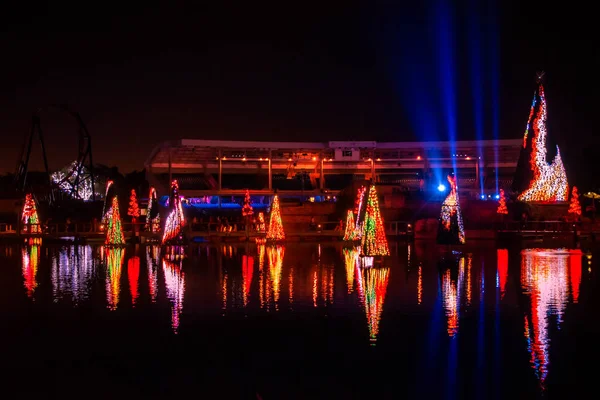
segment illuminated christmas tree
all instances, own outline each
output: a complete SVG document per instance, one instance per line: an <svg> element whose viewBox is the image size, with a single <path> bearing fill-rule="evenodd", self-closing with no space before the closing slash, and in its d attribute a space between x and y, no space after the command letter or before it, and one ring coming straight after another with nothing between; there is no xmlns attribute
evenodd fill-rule
<svg viewBox="0 0 600 400"><path fill-rule="evenodd" d="M355 234L356 231L353 211L348 209L347 216L344 236L343 239L345 241L352 241L356 239Z"/></svg>
<svg viewBox="0 0 600 400"><path fill-rule="evenodd" d="M158 214L158 207L156 207L157 197L155 188L151 187L150 189L146 214L146 219L145 228L150 231L155 232L153 228L154 223L153 223L155 219L159 217Z"/></svg>
<svg viewBox="0 0 600 400"><path fill-rule="evenodd" d="M449 195L446 198L442 205L438 230L437 239L438 244L452 245L465 243L465 236L457 188L456 178L452 175L449 175L448 178L451 188Z"/></svg>
<svg viewBox="0 0 600 400"><path fill-rule="evenodd" d="M279 201L278 195L275 195L271 206L271 210L269 223L267 228L266 239L272 241L280 241L285 239L285 235L282 223Z"/></svg>
<svg viewBox="0 0 600 400"><path fill-rule="evenodd" d="M524 137L524 150L523 155L529 155L529 168L525 168L524 163L522 169L529 169L525 175L531 177L529 185L526 190L522 192L518 199L527 202L547 202L568 201L568 183L565 169L563 164L558 146L556 148L556 155L550 165L547 161L547 150L546 146L547 138L546 122L547 118L547 106L542 82L543 72L538 77L538 87L536 91ZM528 134L533 115L536 115L533 124L533 134L530 138ZM537 104L537 113L534 112Z"/></svg>
<svg viewBox="0 0 600 400"><path fill-rule="evenodd" d="M499 198L499 203L497 211L498 214L504 214L504 215L508 214L508 210L506 205L506 201L504 189L500 189Z"/></svg>
<svg viewBox="0 0 600 400"><path fill-rule="evenodd" d="M40 222L34 198L33 198L32 194L26 194L22 215L22 222L25 226L26 232L31 233L41 233L41 229Z"/></svg>
<svg viewBox="0 0 600 400"><path fill-rule="evenodd" d="M378 196L374 185L371 185L366 202L365 214L363 226L362 241L362 251L364 256L389 256L389 251L388 244L379 206Z"/></svg>
<svg viewBox="0 0 600 400"><path fill-rule="evenodd" d="M251 203L251 198L249 192L249 190L246 190L243 207L242 210L242 215L245 217L249 217L253 215L253 209Z"/></svg>
<svg viewBox="0 0 600 400"><path fill-rule="evenodd" d="M137 222L137 218L140 216L140 212L136 193L134 189L133 190L132 188L129 202L128 215L132 218L132 222L135 223Z"/></svg>
<svg viewBox="0 0 600 400"><path fill-rule="evenodd" d="M173 180L171 187L170 208L170 212L165 223L164 231L162 240L162 244L165 244L173 240L178 239L182 231L182 228L185 222L181 201L178 190L179 189L177 180Z"/></svg>
<svg viewBox="0 0 600 400"><path fill-rule="evenodd" d="M125 244L125 240L123 234L121 221L117 196L113 196L112 205L110 209L110 213L108 219L108 226L106 230L106 238L105 243L108 245L121 245Z"/></svg>
<svg viewBox="0 0 600 400"><path fill-rule="evenodd" d="M361 239L363 231L363 226L362 222L364 221L363 216L364 218L364 208L366 192L366 186L361 186L358 190L356 199L355 204L355 213L354 211L355 219L355 228L354 239Z"/></svg>
<svg viewBox="0 0 600 400"><path fill-rule="evenodd" d="M568 212L570 214L574 214L574 217L577 218L581 215L581 208L579 200L579 196L577 187L573 187L571 197L570 206Z"/></svg>

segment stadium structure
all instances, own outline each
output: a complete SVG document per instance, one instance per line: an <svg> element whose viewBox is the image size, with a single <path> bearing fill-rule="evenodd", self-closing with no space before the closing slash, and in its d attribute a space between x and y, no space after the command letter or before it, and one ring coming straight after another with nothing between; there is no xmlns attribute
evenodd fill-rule
<svg viewBox="0 0 600 400"><path fill-rule="evenodd" d="M228 141L222 140L182 140L162 142L152 151L145 164L148 182L156 188L160 197L168 194L169 182L178 179L181 194L191 201L222 204L220 198L242 196L247 188L255 195L267 196L276 192L282 196L301 197L314 201L332 197L355 182L373 179L381 186L391 187L393 191L433 191L444 188L446 174L453 170L457 172L461 193L474 197L495 197L498 189L509 187L514 176L522 144L522 139L443 142L384 142L362 141L297 142Z"/></svg>

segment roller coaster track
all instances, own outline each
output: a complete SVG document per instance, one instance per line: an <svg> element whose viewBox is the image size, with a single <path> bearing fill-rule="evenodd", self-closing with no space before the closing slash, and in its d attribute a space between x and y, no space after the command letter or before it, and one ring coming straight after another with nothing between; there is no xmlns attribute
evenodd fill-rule
<svg viewBox="0 0 600 400"><path fill-rule="evenodd" d="M28 189L28 183L27 179L29 163L33 142L36 135L41 146L43 156L44 166L48 181L47 183L51 193L49 197L50 202L54 201L56 197L55 194L59 191L65 192L73 198L78 198L79 188L88 177L91 181L91 187L94 188L95 182L94 170L92 154L92 146L91 137L79 113L71 111L64 105L53 105L36 110L32 117L32 123L30 132L25 141L21 154L20 160L18 161L15 176L15 183L18 190L24 191ZM48 160L45 147L40 114L45 111L50 111L55 110L64 112L76 119L79 128L78 131L78 154L76 160L71 166L70 170L62 177L60 181L52 181L51 172L48 165ZM95 190L92 190L92 200L96 201Z"/></svg>

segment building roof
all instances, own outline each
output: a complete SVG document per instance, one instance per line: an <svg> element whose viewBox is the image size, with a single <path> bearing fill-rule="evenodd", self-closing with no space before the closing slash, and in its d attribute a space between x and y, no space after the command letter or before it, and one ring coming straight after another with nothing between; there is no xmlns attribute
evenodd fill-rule
<svg viewBox="0 0 600 400"><path fill-rule="evenodd" d="M237 141L183 139L174 141L166 141L155 147L146 161L145 166L148 167L156 163L168 163L169 158L173 161L188 163L200 163L207 160L212 160L227 153L229 157L245 157L252 158L267 157L275 151L281 159L288 156L283 153L318 153L325 157L337 150L386 151L397 151L401 153L426 153L437 151L448 154L452 151L461 152L470 151L474 154L481 149L482 153L487 153L505 150L510 150L511 156L522 144L522 139L483 140L477 141L457 141L453 143L446 141L408 142L343 141L316 142L252 141Z"/></svg>

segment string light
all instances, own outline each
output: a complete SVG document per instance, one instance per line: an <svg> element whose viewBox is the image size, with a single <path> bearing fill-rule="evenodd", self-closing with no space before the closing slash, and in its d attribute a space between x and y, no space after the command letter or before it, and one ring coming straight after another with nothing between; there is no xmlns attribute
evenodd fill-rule
<svg viewBox="0 0 600 400"><path fill-rule="evenodd" d="M347 215L346 222L345 231L343 239L345 241L352 241L356 239L356 233L354 217L352 210L348 210Z"/></svg>
<svg viewBox="0 0 600 400"><path fill-rule="evenodd" d="M82 165L76 160L63 169L53 173L50 176L53 183L58 185L59 189L77 199L85 201L89 201L92 199L94 192L91 182L91 175L88 168L86 166ZM73 191L76 184L77 190ZM95 195L99 195L97 191Z"/></svg>
<svg viewBox="0 0 600 400"><path fill-rule="evenodd" d="M279 201L278 195L275 195L272 203L269 223L266 235L266 239L272 241L280 241L285 239L285 234L282 223Z"/></svg>
<svg viewBox="0 0 600 400"><path fill-rule="evenodd" d="M117 196L114 196L113 198L109 216L108 221L108 227L106 231L106 239L105 241L106 245L121 245L125 244L125 240L123 234L118 202Z"/></svg>
<svg viewBox="0 0 600 400"><path fill-rule="evenodd" d="M41 228L36 206L35 201L32 194L26 194L25 200L22 213L22 221L25 226L25 230L30 233L41 233Z"/></svg>
<svg viewBox="0 0 600 400"><path fill-rule="evenodd" d="M137 195L134 188L133 190L132 188L130 196L128 212L128 216L132 217L132 222L135 223L140 215L140 212L138 204Z"/></svg>
<svg viewBox="0 0 600 400"><path fill-rule="evenodd" d="M170 199L171 210L166 221L162 241L163 245L179 236L185 223L183 211L179 194L179 188L177 180L173 180L171 186L171 201Z"/></svg>
<svg viewBox="0 0 600 400"><path fill-rule="evenodd" d="M568 195L568 183L565 169L563 164L558 146L556 148L557 153L552 163L548 164L546 158L547 154L546 143L547 132L546 130L547 108L543 85L540 81L538 88L538 92L540 100L538 112L533 124L532 152L530 162L533 173L533 178L528 189L518 197L519 200L527 202L546 202L567 201Z"/></svg>
<svg viewBox="0 0 600 400"><path fill-rule="evenodd" d="M263 212L259 212L258 215L258 224L257 228L258 232L264 233L266 228L265 220Z"/></svg>
<svg viewBox="0 0 600 400"><path fill-rule="evenodd" d="M158 214L156 218L152 218L152 214L154 206L154 204L157 200L157 196L156 191L154 187L150 187L146 216L146 221L145 228L153 232L157 232L154 229L154 223L156 219L160 219Z"/></svg>
<svg viewBox="0 0 600 400"><path fill-rule="evenodd" d="M362 235L362 230L361 217L363 209L365 193L366 193L366 186L361 186L358 190L356 199L355 204L355 211L354 213L356 217L355 224L355 236L354 234L355 239L361 239Z"/></svg>
<svg viewBox="0 0 600 400"><path fill-rule="evenodd" d="M368 323L371 343L374 345L377 339L379 332L379 325L381 318L389 280L389 268L381 268L379 269L367 269L362 272L362 285L359 286L359 290L364 289L361 297L364 299L364 305Z"/></svg>
<svg viewBox="0 0 600 400"><path fill-rule="evenodd" d="M439 244L464 244L466 240L464 230L462 216L457 188L456 176L449 175L448 178L451 188L450 192L444 201L442 205L440 216L440 222L438 230L437 240Z"/></svg>
<svg viewBox="0 0 600 400"><path fill-rule="evenodd" d="M523 148L526 148L526 145L529 131L531 128L531 122L534 114L534 110L536 103L537 98L536 97L536 92L534 91L532 103L526 127L525 133L524 133Z"/></svg>
<svg viewBox="0 0 600 400"><path fill-rule="evenodd" d="M499 205L497 211L498 214L504 214L504 215L508 214L508 210L506 205L506 201L504 189L500 189L499 198Z"/></svg>
<svg viewBox="0 0 600 400"><path fill-rule="evenodd" d="M581 208L579 200L579 196L577 187L574 186L572 190L571 197L570 206L568 212L570 214L574 214L576 218L581 215Z"/></svg>
<svg viewBox="0 0 600 400"><path fill-rule="evenodd" d="M242 208L242 216L247 217L249 217L253 215L253 209L251 203L251 199L250 195L249 190L246 190L243 207Z"/></svg>
<svg viewBox="0 0 600 400"><path fill-rule="evenodd" d="M368 196L366 205L362 239L362 247L363 255L368 257L377 256L389 256L389 251L388 244L379 206L378 196L376 190L375 185L371 185Z"/></svg>

